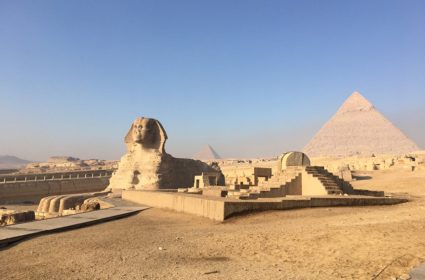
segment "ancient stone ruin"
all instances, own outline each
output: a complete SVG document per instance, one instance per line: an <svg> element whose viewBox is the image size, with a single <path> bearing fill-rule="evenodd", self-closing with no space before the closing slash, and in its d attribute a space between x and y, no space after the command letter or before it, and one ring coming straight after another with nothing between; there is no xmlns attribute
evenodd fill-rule
<svg viewBox="0 0 425 280"><path fill-rule="evenodd" d="M40 200L36 213L37 218L41 219L73 214L109 208L113 206L102 200L98 198L108 194L105 192L98 192L96 193L85 193L77 194L61 195L49 196L44 198Z"/></svg>
<svg viewBox="0 0 425 280"><path fill-rule="evenodd" d="M275 198L291 195L308 196L339 195L360 195L383 196L384 192L375 192L363 190L354 190L350 184L339 177L333 174L321 166L311 166L309 157L301 152L289 152L281 155L277 162L277 168L270 168L264 168L252 167L253 179L248 180L248 183L242 183L238 184L239 178L235 181L236 184L230 185L227 197L242 199ZM261 177L266 179L260 181Z"/></svg>
<svg viewBox="0 0 425 280"><path fill-rule="evenodd" d="M204 172L220 172L216 167L197 160L176 158L166 153L165 148L165 144L167 137L165 130L159 121L154 119L141 117L135 120L131 126L125 138L125 143L127 146L127 153L122 157L117 170L113 175L107 189L134 189L149 190L186 188L193 186L194 175L200 175Z"/></svg>
<svg viewBox="0 0 425 280"><path fill-rule="evenodd" d="M5 209L0 209L0 226L5 226L14 224L18 223L29 222L35 220L35 212L30 210L24 211L19 211L6 209L4 208Z"/></svg>
<svg viewBox="0 0 425 280"><path fill-rule="evenodd" d="M111 178L109 186L103 192L48 196L42 199L35 214L37 219L42 219L114 207L107 203L108 199L121 199L149 206L166 208L199 215L221 221L236 213L257 210L278 210L309 207L390 204L405 202L405 199L384 197L384 192L353 189L350 183L330 172L322 166L312 166L308 156L301 152L291 152L282 154L273 161L237 161L224 168L219 162L206 163L198 160L175 158L165 152L167 134L159 121L151 118L136 118L124 139L127 146L127 153L122 157L117 169Z"/></svg>
<svg viewBox="0 0 425 280"><path fill-rule="evenodd" d="M354 92L345 102L338 111L321 129L305 147L303 151L310 157L327 156L341 156L390 154L394 155L414 152L419 150L419 147L394 125L379 112L373 105L358 92Z"/></svg>

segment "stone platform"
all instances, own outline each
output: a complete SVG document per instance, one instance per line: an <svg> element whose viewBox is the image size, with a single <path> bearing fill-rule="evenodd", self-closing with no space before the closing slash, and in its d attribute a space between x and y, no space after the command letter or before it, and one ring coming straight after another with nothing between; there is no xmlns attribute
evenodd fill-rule
<svg viewBox="0 0 425 280"><path fill-rule="evenodd" d="M313 196L309 197L303 196L289 196L278 198L272 198L252 200L243 200L219 197L210 197L201 195L181 193L170 191L154 191L124 190L122 193L122 198L128 201L149 206L174 210L180 212L192 214L212 219L218 221L223 221L230 217L244 212L274 210L281 210L316 207L352 206L391 205L407 202L407 198L383 197L357 196Z"/></svg>
<svg viewBox="0 0 425 280"><path fill-rule="evenodd" d="M42 234L66 230L82 227L128 216L149 208L150 207L140 206L138 207L115 207L107 209L94 211L72 215L31 222L24 223L1 227L0 228L0 247L6 246L11 243L27 238Z"/></svg>

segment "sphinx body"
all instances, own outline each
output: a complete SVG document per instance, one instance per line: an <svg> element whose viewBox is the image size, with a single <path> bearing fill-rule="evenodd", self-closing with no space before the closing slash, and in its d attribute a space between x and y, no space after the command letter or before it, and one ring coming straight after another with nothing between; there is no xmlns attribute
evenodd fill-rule
<svg viewBox="0 0 425 280"><path fill-rule="evenodd" d="M127 152L121 159L118 168L111 178L110 183L107 189L136 189L147 190L172 189L193 186L194 175L199 175L203 172L220 172L218 168L197 160L175 158L165 152L165 143L167 139L167 135L161 123L157 120L149 118L137 118L133 123L125 138L125 142L127 146Z"/></svg>

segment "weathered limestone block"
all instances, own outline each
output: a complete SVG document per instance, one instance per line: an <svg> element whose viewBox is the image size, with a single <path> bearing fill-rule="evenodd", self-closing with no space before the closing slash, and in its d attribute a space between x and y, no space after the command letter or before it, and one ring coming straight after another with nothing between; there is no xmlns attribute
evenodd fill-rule
<svg viewBox="0 0 425 280"><path fill-rule="evenodd" d="M40 216L47 216L42 213L47 213L51 215L61 215L70 214L74 212L70 210L75 210L76 213L81 210L82 205L87 204L93 204L98 203L100 208L101 204L97 201L89 201L92 199L96 198L100 196L106 196L109 192L100 192L96 193L89 193L75 194L65 195L51 196L41 199L41 200L37 209L37 214ZM84 206L87 207L92 207L90 206ZM104 208L109 208L108 206Z"/></svg>
<svg viewBox="0 0 425 280"><path fill-rule="evenodd" d="M35 215L34 211L23 211L5 210L1 210L0 213L0 226L12 225L13 224L25 222L34 221L35 219Z"/></svg>
<svg viewBox="0 0 425 280"><path fill-rule="evenodd" d="M167 139L167 135L162 125L158 120L142 117L135 120L131 126L125 138L125 142L127 146L127 152L121 159L118 168L110 180L110 183L107 189L134 189L149 190L187 188L193 186L194 175L200 175L204 172L216 172L220 169L216 166L212 166L198 160L175 158L165 152L165 143Z"/></svg>
<svg viewBox="0 0 425 280"><path fill-rule="evenodd" d="M226 196L228 193L229 192L225 189L221 187L212 187L208 188L204 188L202 191L202 195L207 196L222 197L226 197Z"/></svg>
<svg viewBox="0 0 425 280"><path fill-rule="evenodd" d="M64 210L69 209L76 209L81 207L85 200L91 197L92 197L92 195L84 194L78 194L76 195L71 195L64 197L60 199L59 207L59 211L57 212L62 213Z"/></svg>
<svg viewBox="0 0 425 280"><path fill-rule="evenodd" d="M87 202L82 204L80 210L83 212L85 212L98 210L102 209L100 207L100 203L95 201L90 201L92 202Z"/></svg>
<svg viewBox="0 0 425 280"><path fill-rule="evenodd" d="M87 199L86 199L81 207L82 210L84 204L90 204L95 203L99 204L100 208L101 209L105 209L114 207L114 205L103 200L98 198L99 197L95 197Z"/></svg>
<svg viewBox="0 0 425 280"><path fill-rule="evenodd" d="M66 195L60 195L50 200L50 203L48 212L53 213L57 212L61 212L60 209L61 200L67 197Z"/></svg>

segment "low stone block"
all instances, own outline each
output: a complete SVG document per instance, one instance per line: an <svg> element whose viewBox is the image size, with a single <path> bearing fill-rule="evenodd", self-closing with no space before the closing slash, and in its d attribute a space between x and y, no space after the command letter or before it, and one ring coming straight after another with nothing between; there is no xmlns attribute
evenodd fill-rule
<svg viewBox="0 0 425 280"><path fill-rule="evenodd" d="M227 190L224 190L220 188L204 188L202 194L204 196L224 197L226 197L228 192Z"/></svg>
<svg viewBox="0 0 425 280"><path fill-rule="evenodd" d="M13 224L25 222L34 221L35 219L35 212L33 211L26 211L22 212L18 212L2 214L0 216L0 226L12 225Z"/></svg>

